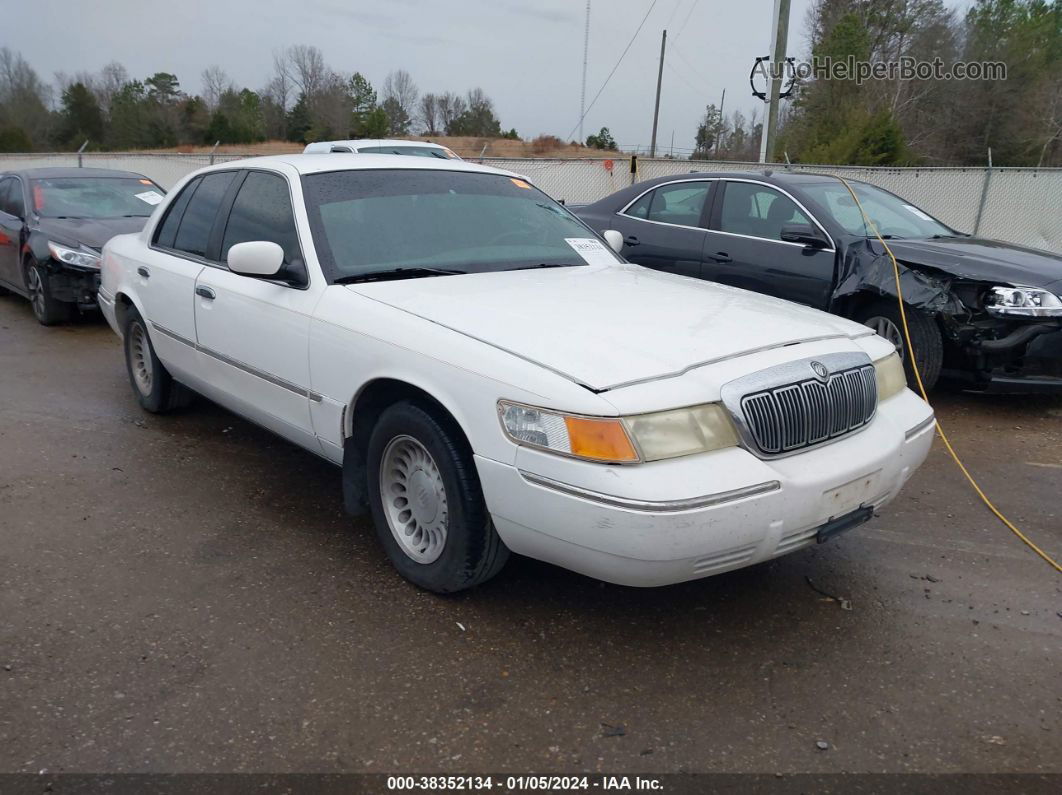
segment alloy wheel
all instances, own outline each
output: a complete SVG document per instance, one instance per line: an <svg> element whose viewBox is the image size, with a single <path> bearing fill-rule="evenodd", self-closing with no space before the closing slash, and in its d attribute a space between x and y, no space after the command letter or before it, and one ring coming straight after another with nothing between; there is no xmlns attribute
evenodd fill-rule
<svg viewBox="0 0 1062 795"><path fill-rule="evenodd" d="M872 329L880 336L891 342L902 360L905 358L905 346L903 334L898 326L889 318L882 316L876 316L865 319L864 324Z"/></svg>
<svg viewBox="0 0 1062 795"><path fill-rule="evenodd" d="M28 271L27 276L27 285L30 296L32 310L39 321L43 322L46 317L46 312L47 308L46 303L45 288L37 266L31 266Z"/></svg>
<svg viewBox="0 0 1062 795"><path fill-rule="evenodd" d="M400 435L390 441L383 452L380 465L380 485L381 499L389 529L403 552L416 563L429 564L440 558L446 544L448 511L447 496L441 473L435 461L424 445L409 435Z"/></svg>

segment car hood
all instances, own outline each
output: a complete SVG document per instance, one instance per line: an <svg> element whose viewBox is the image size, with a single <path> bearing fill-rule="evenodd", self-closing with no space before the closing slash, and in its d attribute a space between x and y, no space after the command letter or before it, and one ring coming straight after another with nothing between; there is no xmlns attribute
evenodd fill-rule
<svg viewBox="0 0 1062 795"><path fill-rule="evenodd" d="M38 219L36 227L41 233L63 244L79 244L99 251L106 242L116 235L139 232L147 221L148 217L88 219L62 218L49 218L43 217Z"/></svg>
<svg viewBox="0 0 1062 795"><path fill-rule="evenodd" d="M956 276L990 282L1038 287L1045 287L1062 280L1062 257L1049 252L982 238L945 238L933 240L889 240L889 246L899 261L909 264L930 266Z"/></svg>
<svg viewBox="0 0 1062 795"><path fill-rule="evenodd" d="M347 285L354 292L479 340L551 370L596 391L679 374L694 367L782 345L827 338L864 336L873 333L864 326L792 303L727 286L666 274L631 265L525 270L438 277Z"/></svg>

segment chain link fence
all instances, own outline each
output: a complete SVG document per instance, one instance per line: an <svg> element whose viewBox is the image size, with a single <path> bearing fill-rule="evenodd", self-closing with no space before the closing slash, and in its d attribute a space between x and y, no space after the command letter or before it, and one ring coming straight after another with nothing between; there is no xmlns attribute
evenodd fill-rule
<svg viewBox="0 0 1062 795"><path fill-rule="evenodd" d="M904 197L958 230L1062 254L1062 169L984 168L910 168L784 165L769 165L771 169L832 174L877 185ZM517 159L485 158L478 162L522 174L554 198L573 205L593 202L638 181L664 176L713 171L761 171L766 167L757 163L637 158L637 173L632 175L630 158L598 159ZM188 173L207 165L241 159L240 155L113 153L63 154L0 154L0 171L49 166L77 166L120 169L144 174L168 189Z"/></svg>

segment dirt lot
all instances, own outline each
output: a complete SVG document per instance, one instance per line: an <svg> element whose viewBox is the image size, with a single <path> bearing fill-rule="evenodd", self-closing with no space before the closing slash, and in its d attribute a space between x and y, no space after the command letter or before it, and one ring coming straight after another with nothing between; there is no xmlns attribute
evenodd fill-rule
<svg viewBox="0 0 1062 795"><path fill-rule="evenodd" d="M606 585L532 561L514 560L498 579L474 592L446 599L419 592L395 576L365 524L352 525L340 511L338 470L204 401L175 417L142 414L130 394L117 340L98 319L56 329L38 327L24 300L0 297L0 772L73 771L619 771L630 772L719 771L1062 771L1061 578L1013 539L977 502L939 449L884 517L832 542L753 568L666 589L638 590ZM1062 398L989 398L940 394L937 411L984 484L1005 510L1056 556L1062 553ZM850 601L850 611L812 589L820 590Z"/></svg>

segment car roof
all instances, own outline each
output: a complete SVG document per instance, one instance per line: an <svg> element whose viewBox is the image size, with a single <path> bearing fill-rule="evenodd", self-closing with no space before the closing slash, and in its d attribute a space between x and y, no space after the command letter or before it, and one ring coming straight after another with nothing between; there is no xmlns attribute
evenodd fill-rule
<svg viewBox="0 0 1062 795"><path fill-rule="evenodd" d="M332 146L338 146L338 145L355 147L364 146L395 146L426 147L442 149L447 148L435 143L402 139L348 139L346 140L324 141L316 141L311 143L316 144L322 144Z"/></svg>
<svg viewBox="0 0 1062 795"><path fill-rule="evenodd" d="M121 170L94 168L62 167L42 167L38 168L14 169L5 172L1 175L17 175L32 179L61 178L128 178L145 179L144 175L139 173Z"/></svg>
<svg viewBox="0 0 1062 795"><path fill-rule="evenodd" d="M450 159L420 158L388 154L374 154L333 153L326 158L311 154L278 155L248 158L216 165L205 170L230 170L236 168L267 168L281 166L293 168L301 175L324 172L364 170L442 170L494 174L512 177L520 176L512 172L478 164L469 161Z"/></svg>

